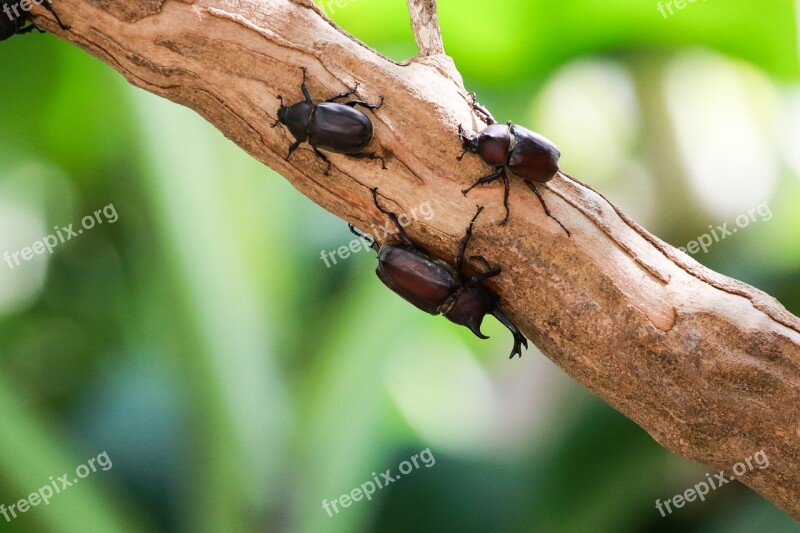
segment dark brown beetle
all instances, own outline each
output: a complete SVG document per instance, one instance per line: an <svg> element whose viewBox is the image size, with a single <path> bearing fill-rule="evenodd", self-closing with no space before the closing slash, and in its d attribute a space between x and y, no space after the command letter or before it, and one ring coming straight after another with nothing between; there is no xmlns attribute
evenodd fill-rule
<svg viewBox="0 0 800 533"><path fill-rule="evenodd" d="M4 0L0 3L0 8L3 12L0 15L0 41L6 40L15 35L20 34L25 34L35 30L44 33L44 31L32 24L25 26L30 14L29 10L25 10L20 6L20 2L15 2ZM64 25L49 3L49 0L45 0L42 2L36 2L52 13L61 28L66 30L70 28ZM30 9L29 3L27 8Z"/></svg>
<svg viewBox="0 0 800 533"><path fill-rule="evenodd" d="M371 120L354 106L362 106L373 111L383 106L383 96L379 104L372 104L359 100L352 100L343 104L334 101L353 95L358 87L358 83L352 90L333 96L324 102L314 103L306 86L306 69L302 67L303 77L301 88L305 100L289 106L284 106L282 96L277 97L281 102L274 127L280 123L287 127L297 141L290 146L286 161L302 142L308 142L317 156L328 165L324 174L328 175L331 165L329 159L318 150L321 149L359 159L380 159L385 170L385 160L373 153L365 153L361 152L373 139L373 126Z"/></svg>
<svg viewBox="0 0 800 533"><path fill-rule="evenodd" d="M478 180L470 187L461 192L465 195L476 186L493 182L498 179L502 179L504 186L504 204L506 215L500 225L505 225L509 217L508 197L510 188L506 169L523 179L527 186L535 193L548 217L556 221L570 237L571 234L558 219L554 217L547 207L544 200L535 183L545 183L551 180L559 170L560 151L554 144L543 136L519 125L515 125L510 121L503 125L497 123L489 111L475 100L473 95L472 108L483 117L488 126L477 134L468 133L459 125L459 134L464 152L459 157L459 161L468 152L478 154L486 164L495 167L495 172Z"/></svg>
<svg viewBox="0 0 800 533"><path fill-rule="evenodd" d="M482 256L470 256L482 263L486 268L485 272L468 277L463 273L464 259L475 221L483 208L479 207L461 242L455 268L443 261L431 258L429 254L413 243L405 232L396 215L383 209L378 202L377 189L372 189L374 202L378 209L396 225L400 242L385 242L379 245L376 241L349 225L351 231L364 240L378 253L378 265L376 272L381 281L394 292L424 312L434 315L442 314L451 321L468 328L481 339L489 338L481 333L480 327L485 315L491 314L512 332L514 345L509 358L517 355L521 356L522 346L527 347L529 342L499 307L499 296L481 282L500 274L500 268L492 268Z"/></svg>

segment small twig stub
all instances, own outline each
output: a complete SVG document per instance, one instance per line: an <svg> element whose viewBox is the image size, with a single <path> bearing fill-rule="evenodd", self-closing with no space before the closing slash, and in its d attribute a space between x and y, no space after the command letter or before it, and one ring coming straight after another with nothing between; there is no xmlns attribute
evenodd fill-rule
<svg viewBox="0 0 800 533"><path fill-rule="evenodd" d="M417 45L421 56L444 54L444 48L438 18L437 11L436 0L408 0L408 4L411 20L412 27Z"/></svg>

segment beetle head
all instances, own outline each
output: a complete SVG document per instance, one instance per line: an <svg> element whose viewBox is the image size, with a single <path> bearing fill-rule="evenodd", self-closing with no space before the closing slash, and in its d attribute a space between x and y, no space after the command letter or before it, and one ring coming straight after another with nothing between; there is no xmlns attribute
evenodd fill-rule
<svg viewBox="0 0 800 533"><path fill-rule="evenodd" d="M312 103L302 101L289 106L281 105L277 114L279 122L285 125L296 139L303 141L306 139L312 112L314 107Z"/></svg>
<svg viewBox="0 0 800 533"><path fill-rule="evenodd" d="M288 106L283 105L283 101L281 97L279 97L281 100L281 104L280 106L277 114L279 122L285 124L287 120L288 112Z"/></svg>
<svg viewBox="0 0 800 533"><path fill-rule="evenodd" d="M478 153L479 149L478 143L478 139L477 135L473 133L469 133L465 131L462 125L459 125L459 134L462 144L462 148L464 151L464 153L470 152L471 153ZM463 153L459 159L463 158Z"/></svg>
<svg viewBox="0 0 800 533"><path fill-rule="evenodd" d="M480 329L484 316L492 312L497 305L498 300L498 296L486 287L481 285L477 285L472 287L462 289L457 295L451 307L445 314L446 318L457 324L465 326L469 329L478 337L482 339L489 338L481 333Z"/></svg>

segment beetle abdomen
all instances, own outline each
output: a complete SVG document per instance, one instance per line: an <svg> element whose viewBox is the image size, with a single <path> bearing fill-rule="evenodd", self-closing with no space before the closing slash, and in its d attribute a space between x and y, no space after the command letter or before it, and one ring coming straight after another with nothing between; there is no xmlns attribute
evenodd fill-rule
<svg viewBox="0 0 800 533"><path fill-rule="evenodd" d="M453 274L443 265L432 260L421 254L395 246L385 245L380 250L378 266L376 272L381 281L394 292L423 311L435 315L440 313L440 308L446 304L457 286L457 281Z"/></svg>
<svg viewBox="0 0 800 533"><path fill-rule="evenodd" d="M539 134L520 126L514 125L513 130L516 142L508 161L508 167L516 176L542 183L546 182L553 178L559 169L560 151L550 140Z"/></svg>
<svg viewBox="0 0 800 533"><path fill-rule="evenodd" d="M371 121L365 114L358 110L342 104L326 102L317 105L309 125L309 143L318 148L338 153L357 153L369 144L373 135L373 127Z"/></svg>

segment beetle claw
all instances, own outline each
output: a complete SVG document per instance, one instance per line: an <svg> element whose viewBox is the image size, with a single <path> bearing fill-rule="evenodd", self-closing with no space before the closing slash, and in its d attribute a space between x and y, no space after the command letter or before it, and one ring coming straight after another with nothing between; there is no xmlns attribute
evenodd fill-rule
<svg viewBox="0 0 800 533"><path fill-rule="evenodd" d="M512 333L514 340L514 344L511 352L509 358L512 358L516 355L521 357L522 351L522 347L528 348L528 340L505 314L501 309L499 304L497 304L491 314L507 328Z"/></svg>

